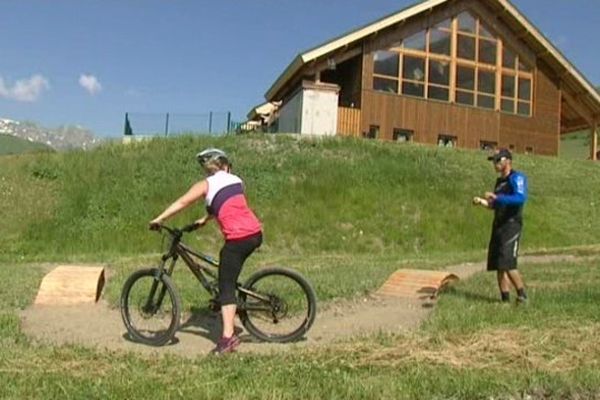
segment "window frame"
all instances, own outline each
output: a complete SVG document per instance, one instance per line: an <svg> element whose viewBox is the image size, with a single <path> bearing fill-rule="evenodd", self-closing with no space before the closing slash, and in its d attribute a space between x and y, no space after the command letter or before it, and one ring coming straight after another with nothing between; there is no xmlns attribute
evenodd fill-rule
<svg viewBox="0 0 600 400"><path fill-rule="evenodd" d="M408 143L413 142L415 131L410 129L400 128L393 128L392 133L392 139L394 142L403 143ZM401 136L405 136L408 140L401 141L397 139Z"/></svg>
<svg viewBox="0 0 600 400"><path fill-rule="evenodd" d="M408 97L441 102L499 112L522 117L532 117L534 109L535 77L536 66L528 66L527 61L499 34L477 14L466 9L461 12L437 22L426 29L411 33L408 38L424 33L425 38L424 51L405 47L406 38L387 49L377 49L373 54L379 51L394 52L398 54L398 76L391 76L375 73L375 60L373 60L372 89L382 93L394 93L394 91L375 90L375 79L383 79L395 82L396 87L395 94ZM408 56L423 60L424 69L422 81L404 77L405 60ZM431 52L432 35L438 31L450 34L450 55ZM430 68L436 62L446 64L448 73L448 85L430 81ZM474 59L459 58L459 36L471 37L474 41ZM474 90L460 88L458 84L458 73L460 68L468 68L474 70ZM495 65L480 61L480 45L481 41L494 42L495 48ZM484 72L493 73L495 77L493 94L479 89L479 75ZM474 32L459 31L459 17L466 12L475 22ZM507 96L502 92L504 75L514 77L514 96ZM529 81L530 89L528 98L519 97L520 85L527 80ZM512 69L510 65L505 66L505 54L515 62ZM447 91L448 96L432 97L433 93L438 93L443 90ZM418 90L408 93L405 85L415 85ZM464 96L473 98L473 103L457 101ZM504 107L510 103L511 107Z"/></svg>

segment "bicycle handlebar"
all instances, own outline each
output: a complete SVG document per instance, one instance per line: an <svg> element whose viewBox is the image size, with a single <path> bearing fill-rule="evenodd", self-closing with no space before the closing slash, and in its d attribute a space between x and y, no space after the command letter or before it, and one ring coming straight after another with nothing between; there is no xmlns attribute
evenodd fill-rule
<svg viewBox="0 0 600 400"><path fill-rule="evenodd" d="M164 229L173 236L177 236L181 237L182 233L188 233L198 229L201 226L196 222L186 225L182 228L172 228L162 224L157 224L149 227L151 230L155 230L159 231Z"/></svg>

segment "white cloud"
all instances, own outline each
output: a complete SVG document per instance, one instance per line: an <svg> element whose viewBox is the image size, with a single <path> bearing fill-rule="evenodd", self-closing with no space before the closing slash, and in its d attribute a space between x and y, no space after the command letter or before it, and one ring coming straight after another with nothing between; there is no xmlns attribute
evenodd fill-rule
<svg viewBox="0 0 600 400"><path fill-rule="evenodd" d="M29 78L16 81L12 87L4 82L3 78L0 76L0 97L21 102L34 102L38 100L42 93L50 88L48 80L43 76L39 74L35 74Z"/></svg>
<svg viewBox="0 0 600 400"><path fill-rule="evenodd" d="M96 76L92 75L81 74L79 79L79 83L90 95L94 95L98 93L102 90L102 86Z"/></svg>

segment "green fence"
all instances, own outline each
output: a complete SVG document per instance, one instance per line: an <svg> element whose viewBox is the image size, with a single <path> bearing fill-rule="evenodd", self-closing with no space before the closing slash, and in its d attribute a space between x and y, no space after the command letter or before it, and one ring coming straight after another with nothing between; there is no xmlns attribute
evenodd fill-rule
<svg viewBox="0 0 600 400"><path fill-rule="evenodd" d="M172 113L131 113L129 112L125 114L124 129L124 135L161 136L171 136L183 134L213 134L218 135L222 134L235 133L242 123L231 120L231 112L213 112L194 114Z"/></svg>

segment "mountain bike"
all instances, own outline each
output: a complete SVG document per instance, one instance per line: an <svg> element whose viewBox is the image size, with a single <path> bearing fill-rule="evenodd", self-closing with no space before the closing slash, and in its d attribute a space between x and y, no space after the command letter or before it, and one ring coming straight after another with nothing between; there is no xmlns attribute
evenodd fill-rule
<svg viewBox="0 0 600 400"><path fill-rule="evenodd" d="M155 346L161 346L171 341L180 327L182 308L180 295L172 279L176 263L180 257L211 297L209 308L214 311L220 310L217 278L218 260L206 254L194 250L181 241L183 235L197 229L198 225L192 224L179 229L160 225L157 229L167 234L168 244L166 252L162 255L158 267L142 269L135 272L125 281L120 298L120 308L123 321L131 339L144 344ZM280 343L296 341L306 334L314 322L317 309L315 291L307 280L299 273L291 269L276 267L259 269L243 283L237 283L237 312L242 324L251 335L263 341Z"/></svg>

